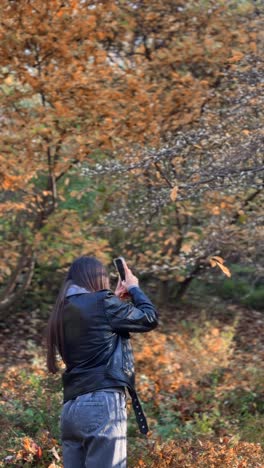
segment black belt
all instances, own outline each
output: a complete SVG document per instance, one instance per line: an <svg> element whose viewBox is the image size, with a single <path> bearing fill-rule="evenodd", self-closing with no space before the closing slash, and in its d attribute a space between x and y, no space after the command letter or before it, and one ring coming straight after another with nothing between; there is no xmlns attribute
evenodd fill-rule
<svg viewBox="0 0 264 468"><path fill-rule="evenodd" d="M136 392L135 390L128 386L127 387L128 391L132 400L132 404L140 432L143 434L147 434L149 430L146 418L144 413L140 402ZM110 387L106 388L103 388L92 391L101 391L99 390L108 391L114 391L125 392L124 387ZM72 398L75 400L76 396Z"/></svg>
<svg viewBox="0 0 264 468"><path fill-rule="evenodd" d="M143 434L147 434L149 429L148 430L148 426L147 421L140 402L137 395L136 391L128 387L128 390L132 400L132 404L135 414L138 425L141 433Z"/></svg>

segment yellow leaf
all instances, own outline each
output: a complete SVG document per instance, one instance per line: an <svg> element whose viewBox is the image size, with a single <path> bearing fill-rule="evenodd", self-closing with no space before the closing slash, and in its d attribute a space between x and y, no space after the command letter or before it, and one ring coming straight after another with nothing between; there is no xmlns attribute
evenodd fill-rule
<svg viewBox="0 0 264 468"><path fill-rule="evenodd" d="M14 77L11 75L10 75L6 77L4 81L6 83L4 84L11 85L14 83Z"/></svg>
<svg viewBox="0 0 264 468"><path fill-rule="evenodd" d="M59 456L55 446L53 447L52 447L51 451L54 456L58 462L59 460L60 462L60 456Z"/></svg>
<svg viewBox="0 0 264 468"><path fill-rule="evenodd" d="M218 262L222 264L224 263L224 259L222 257L216 256L212 256L211 259L216 260L214 261Z"/></svg>
<svg viewBox="0 0 264 468"><path fill-rule="evenodd" d="M234 63L240 61L243 57L243 53L241 51L235 50L234 50L232 55L229 59L230 64L231 63Z"/></svg>
<svg viewBox="0 0 264 468"><path fill-rule="evenodd" d="M24 437L23 442L23 446L26 451L30 451L31 449L31 439L28 437Z"/></svg>
<svg viewBox="0 0 264 468"><path fill-rule="evenodd" d="M219 263L217 264L219 267L223 272L226 276L231 277L231 273L229 269L223 265Z"/></svg>
<svg viewBox="0 0 264 468"><path fill-rule="evenodd" d="M224 261L222 258L222 257L217 256L213 256L209 258L210 265L213 267L218 266L223 272L226 276L231 277L231 273L229 269L225 266L223 265Z"/></svg>
<svg viewBox="0 0 264 468"><path fill-rule="evenodd" d="M192 248L192 246L190 244L186 243L184 244L183 245L181 249L181 251L187 254L191 252Z"/></svg>
<svg viewBox="0 0 264 468"><path fill-rule="evenodd" d="M87 24L91 25L93 27L97 26L96 25L96 16L92 15L90 16L88 16L90 17L86 20Z"/></svg>
<svg viewBox="0 0 264 468"><path fill-rule="evenodd" d="M171 190L170 195L170 197L172 201L175 201L177 197L178 191L178 187L176 186Z"/></svg>
<svg viewBox="0 0 264 468"><path fill-rule="evenodd" d="M215 215L219 215L220 214L220 210L218 206L214 206L212 209L212 214Z"/></svg>

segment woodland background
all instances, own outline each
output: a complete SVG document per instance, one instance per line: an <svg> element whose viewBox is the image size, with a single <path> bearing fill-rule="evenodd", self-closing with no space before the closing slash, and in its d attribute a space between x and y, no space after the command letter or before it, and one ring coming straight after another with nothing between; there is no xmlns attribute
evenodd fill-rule
<svg viewBox="0 0 264 468"><path fill-rule="evenodd" d="M1 122L0 139L0 231L1 243L0 278L1 392L0 396L1 444L0 466L36 466L53 468L62 466L58 421L62 396L60 377L48 375L45 366L45 326L63 277L73 259L82 254L95 255L107 264L114 287L116 280L112 259L122 253L159 310L161 319L159 328L146 336L134 335L138 389L152 430L146 439L139 434L129 407L129 467L264 467L263 318L264 291L263 258L263 5L261 1L236 0L151 0L112 1L64 0L2 0L0 6L0 118Z"/></svg>

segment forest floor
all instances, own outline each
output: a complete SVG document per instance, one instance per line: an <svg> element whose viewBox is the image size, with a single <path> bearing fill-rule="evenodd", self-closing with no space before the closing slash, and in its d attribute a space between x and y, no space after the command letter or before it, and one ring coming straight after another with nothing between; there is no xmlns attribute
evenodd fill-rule
<svg viewBox="0 0 264 468"><path fill-rule="evenodd" d="M180 310L172 306L160 310L160 326L153 332L146 334L134 334L132 338L136 362L137 386L149 423L150 431L147 437L139 434L129 399L128 409L129 416L128 441L129 468L153 467L217 467L221 468L264 467L264 314L253 310L243 309L235 305L221 303L211 298L198 306L186 304ZM37 309L25 316L25 311L18 312L15 318L9 315L0 331L0 368L1 372L0 389L0 466L61 468L62 464L58 422L62 396L60 376L49 376L45 368L44 330L46 325Z"/></svg>

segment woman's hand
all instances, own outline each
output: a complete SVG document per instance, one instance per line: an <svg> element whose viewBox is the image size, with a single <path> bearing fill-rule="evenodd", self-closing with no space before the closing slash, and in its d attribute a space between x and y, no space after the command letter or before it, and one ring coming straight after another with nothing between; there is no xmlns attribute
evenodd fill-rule
<svg viewBox="0 0 264 468"><path fill-rule="evenodd" d="M125 288L127 290L133 286L137 286L138 288L139 283L138 279L132 272L128 267L125 261L123 260L122 259L125 271L125 281L122 281L122 284Z"/></svg>
<svg viewBox="0 0 264 468"><path fill-rule="evenodd" d="M115 293L120 299L126 299L130 297L130 295L128 291L128 288L134 286L138 286L139 283L137 278L128 267L125 261L123 260L123 265L124 265L126 281L121 281L121 279L119 275L118 283L116 288Z"/></svg>
<svg viewBox="0 0 264 468"><path fill-rule="evenodd" d="M115 295L121 299L126 299L130 297L130 296L126 289L122 284L120 276L119 275L117 286L115 291Z"/></svg>

